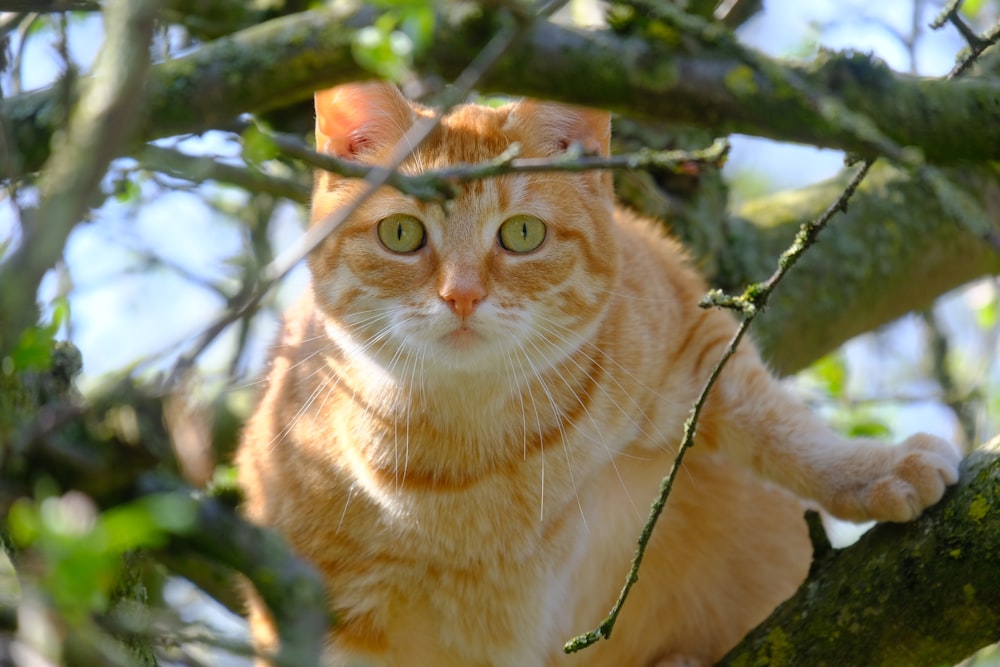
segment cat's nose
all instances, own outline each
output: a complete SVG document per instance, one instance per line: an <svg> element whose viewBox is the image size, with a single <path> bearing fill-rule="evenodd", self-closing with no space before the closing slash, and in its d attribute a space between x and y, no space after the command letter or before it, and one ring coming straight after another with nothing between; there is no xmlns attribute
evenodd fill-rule
<svg viewBox="0 0 1000 667"><path fill-rule="evenodd" d="M438 291L440 296L455 314L463 320L470 316L478 305L485 299L487 293L483 278L481 264L472 259L454 257L444 261L439 274Z"/></svg>
<svg viewBox="0 0 1000 667"><path fill-rule="evenodd" d="M466 285L456 285L442 289L440 293L442 298L456 315L463 319L463 320L472 314L477 305L485 298L486 294L485 289L478 283Z"/></svg>

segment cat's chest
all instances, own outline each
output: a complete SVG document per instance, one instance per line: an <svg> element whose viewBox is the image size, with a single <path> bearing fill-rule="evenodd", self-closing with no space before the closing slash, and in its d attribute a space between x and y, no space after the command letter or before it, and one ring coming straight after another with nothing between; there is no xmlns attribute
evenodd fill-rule
<svg viewBox="0 0 1000 667"><path fill-rule="evenodd" d="M557 489L565 486L566 473L553 464L548 466L540 459L530 458L468 476L428 475L426 471L402 470L397 474L376 477L365 462L355 461L348 479L352 487L344 503L343 526L365 538L370 547L389 552L404 543L409 556L418 561L464 566L500 561L515 563L546 557L544 552L551 548L554 531L565 524L565 503Z"/></svg>

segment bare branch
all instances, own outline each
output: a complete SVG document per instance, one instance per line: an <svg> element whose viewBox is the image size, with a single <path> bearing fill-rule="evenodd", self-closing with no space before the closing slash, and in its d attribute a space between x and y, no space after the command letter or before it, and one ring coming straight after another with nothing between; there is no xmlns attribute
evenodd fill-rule
<svg viewBox="0 0 1000 667"><path fill-rule="evenodd" d="M697 165L705 165L721 168L728 154L729 146L726 141L718 140L704 149L692 151L644 149L630 154L602 157L584 154L572 148L562 155L554 158L518 158L518 149L516 145L493 160L482 164L460 165L414 175L410 175L394 171L387 176L386 184L402 192L427 201L443 201L455 196L455 186L464 183L514 173L567 172L603 170L626 170L655 169L678 171ZM367 179L376 168L317 152L296 136L261 130L285 156L295 158L313 167L351 178Z"/></svg>
<svg viewBox="0 0 1000 667"><path fill-rule="evenodd" d="M88 208L110 162L126 143L128 130L139 102L149 62L149 50L158 3L154 0L109 0L106 10L106 40L98 57L96 76L84 81L79 102L70 119L65 135L59 140L39 182L41 206L28 217L22 244L12 259L0 268L0 311L3 315L0 331L0 352L10 350L22 330L34 323L37 313L34 302L38 286L45 272L55 264L70 232Z"/></svg>
<svg viewBox="0 0 1000 667"><path fill-rule="evenodd" d="M857 128L847 127L786 83L788 76L837 99L860 116L878 118L881 130L896 146L918 146L929 161L994 158L1000 142L1000 110L994 104L1000 84L991 78L957 83L898 75L866 57L825 55L807 67L768 61L783 75L777 78L748 67L740 57L696 44L680 48L610 31L578 31L543 21L525 26L517 37L517 46L501 58L480 83L481 90L528 95L605 108L664 122L689 123L722 133L739 132L860 152L873 150L870 142L859 141ZM262 112L308 98L314 90L371 76L357 65L351 54L351 34L378 18L369 8L346 14L343 9L325 9L276 19L202 46L189 55L154 66L149 77L149 101L140 133L143 140L199 131L228 124L242 112ZM54 126L55 93L49 89L17 96L0 103L0 114L11 119L20 165L6 155L0 174L10 175L35 170L45 158ZM418 67L421 72L457 75L481 48L483 34L489 32L497 15L488 13L483 17L441 16L428 51L418 54Z"/></svg>
<svg viewBox="0 0 1000 667"><path fill-rule="evenodd" d="M951 23L959 32L967 43L968 47L946 78L953 78L962 74L974 63L985 50L1000 40L1000 20L985 34L980 36L963 20L959 12L963 0L950 0L931 24L931 28L937 30L943 28L947 23Z"/></svg>
<svg viewBox="0 0 1000 667"><path fill-rule="evenodd" d="M292 179L271 175L255 169L224 163L207 156L193 156L177 150L149 144L135 155L141 166L146 169L158 171L173 177L195 182L215 181L231 184L253 192L263 192L304 204L308 203L310 191L308 184Z"/></svg>

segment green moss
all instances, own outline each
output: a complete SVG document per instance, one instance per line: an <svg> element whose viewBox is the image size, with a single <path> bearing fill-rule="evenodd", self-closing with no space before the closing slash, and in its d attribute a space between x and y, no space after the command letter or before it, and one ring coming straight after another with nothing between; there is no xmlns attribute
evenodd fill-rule
<svg viewBox="0 0 1000 667"><path fill-rule="evenodd" d="M630 83L637 87L657 91L664 91L673 86L680 76L677 64L673 58L665 57L664 51L641 48L633 49L626 53L626 57L630 65L624 70L629 72L632 79Z"/></svg>
<svg viewBox="0 0 1000 667"><path fill-rule="evenodd" d="M727 72L724 78L724 84L727 90L728 90L738 97L744 98L757 94L759 90L755 79L753 70L748 65L738 65Z"/></svg>
<svg viewBox="0 0 1000 667"><path fill-rule="evenodd" d="M970 504L968 512L968 516L977 523L982 521L990 511L990 503L981 493L976 495L975 499Z"/></svg>
<svg viewBox="0 0 1000 667"><path fill-rule="evenodd" d="M793 651L786 634L780 627L776 627L767 633L765 646L755 663L756 666L765 667L780 667L778 666L789 664L793 654Z"/></svg>

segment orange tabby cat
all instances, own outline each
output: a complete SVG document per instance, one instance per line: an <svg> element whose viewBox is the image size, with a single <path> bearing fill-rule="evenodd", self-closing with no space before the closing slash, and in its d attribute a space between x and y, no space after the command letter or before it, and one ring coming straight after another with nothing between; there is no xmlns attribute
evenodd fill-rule
<svg viewBox="0 0 1000 667"><path fill-rule="evenodd" d="M660 478L668 471L690 407L735 329L729 314L696 306L706 289L678 246L650 224L616 208L608 172L513 175L468 184L446 207L425 203L383 187L310 256L313 290L288 317L262 404L250 422L237 459L249 518L277 530L322 571L337 618L328 650L331 665L412 666L697 665L712 663L797 587L807 572L811 553L798 497L814 501L841 518L902 521L914 518L956 480L957 451L946 442L921 433L894 447L839 437L805 409L768 373L751 344L743 344L719 379L702 416L696 441L650 545L641 576L611 639L575 655L563 655L563 641L601 620L615 598ZM409 173L492 159L516 142L525 157L553 157L574 142L606 156L609 142L609 114L523 100L494 109L475 105L456 107L403 167ZM316 94L319 150L368 164L384 163L405 131L429 110L405 101L394 87L377 83L344 86ZM323 172L316 179L312 218L319 221L353 198L361 184ZM273 648L274 632L265 608L252 602L251 626L258 645Z"/></svg>

